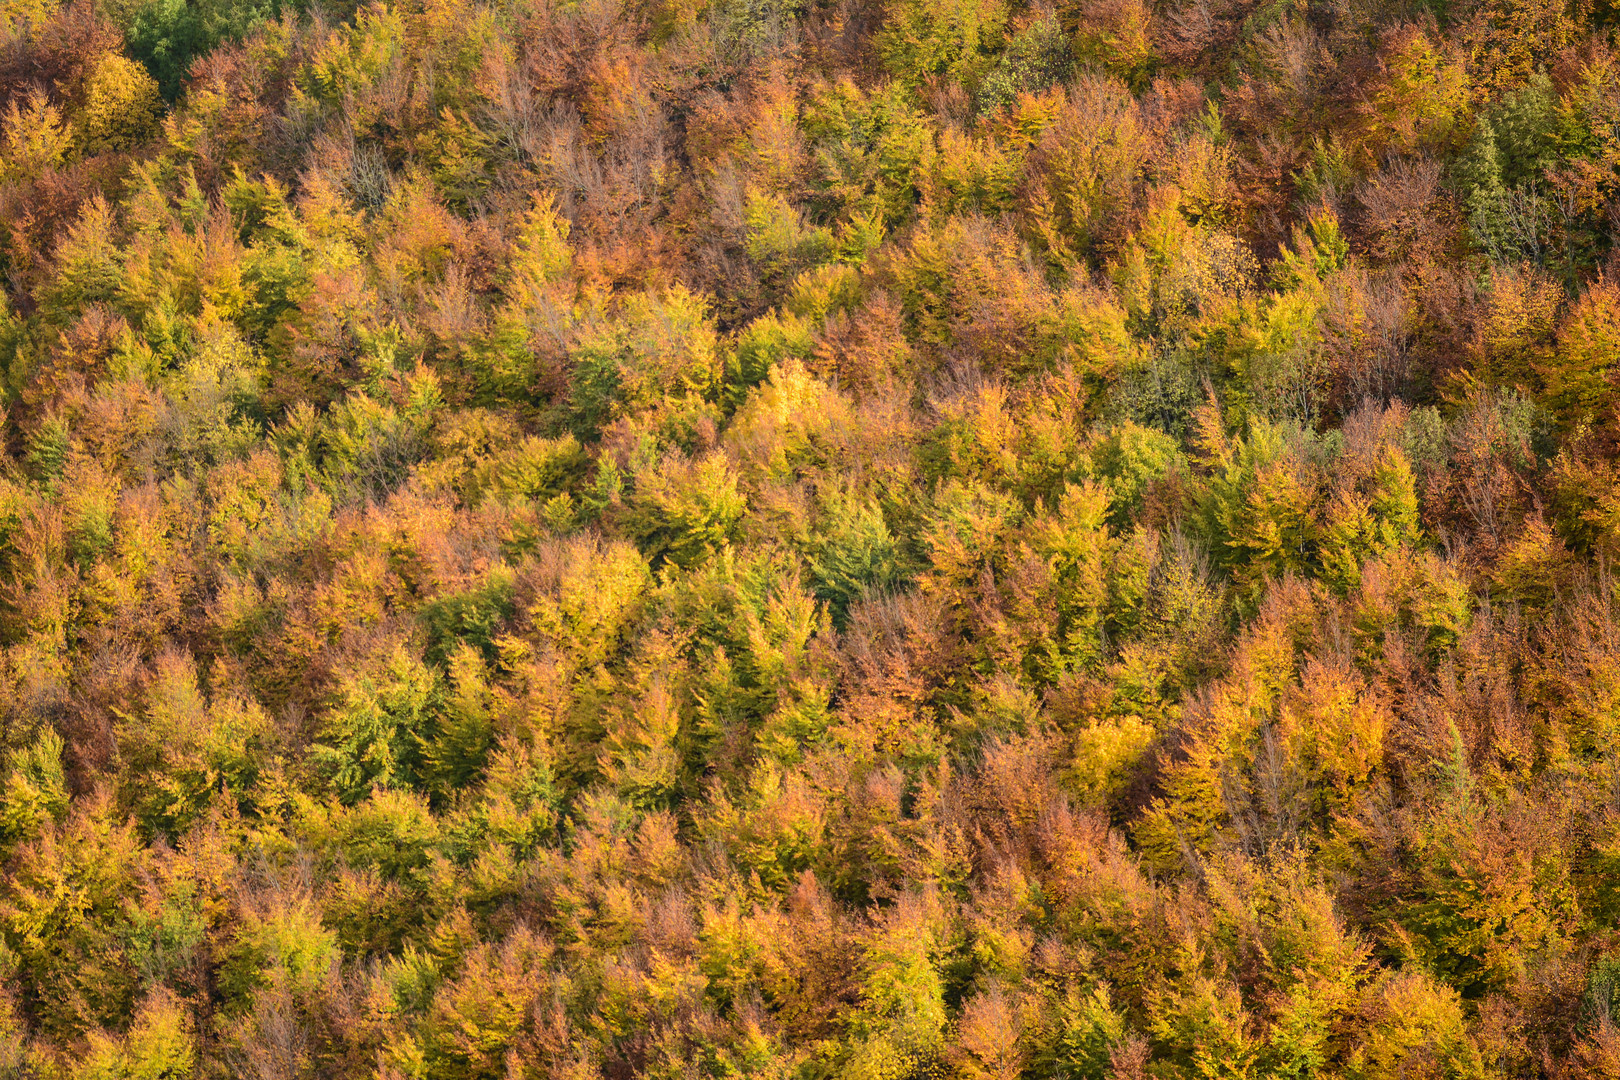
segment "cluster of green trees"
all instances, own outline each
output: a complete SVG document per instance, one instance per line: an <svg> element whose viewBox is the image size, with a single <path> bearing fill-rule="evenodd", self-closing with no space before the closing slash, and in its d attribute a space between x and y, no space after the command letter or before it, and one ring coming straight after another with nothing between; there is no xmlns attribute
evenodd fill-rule
<svg viewBox="0 0 1620 1080"><path fill-rule="evenodd" d="M1620 194L1620 11L1558 0L402 0L354 5L243 0L0 0L0 1080L568 1080L711 1077L1014 1080L1620 1078Z"/></svg>

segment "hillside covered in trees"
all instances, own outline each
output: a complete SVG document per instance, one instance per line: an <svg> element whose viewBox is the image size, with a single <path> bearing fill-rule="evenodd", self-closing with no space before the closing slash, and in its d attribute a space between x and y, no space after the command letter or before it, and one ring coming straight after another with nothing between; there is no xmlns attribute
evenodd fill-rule
<svg viewBox="0 0 1620 1080"><path fill-rule="evenodd" d="M379 0L0 0L0 1080L698 1080L1285 1080L1620 1077L1620 48L1620 11L1607 0Z"/></svg>

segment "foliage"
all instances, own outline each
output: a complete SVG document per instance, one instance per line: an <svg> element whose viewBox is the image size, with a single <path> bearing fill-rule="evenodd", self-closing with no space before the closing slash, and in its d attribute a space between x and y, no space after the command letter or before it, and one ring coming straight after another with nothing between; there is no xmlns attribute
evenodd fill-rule
<svg viewBox="0 0 1620 1080"><path fill-rule="evenodd" d="M693 1078L1099 1080L1540 1078L1619 1076L1620 586L1619 63L1611 5L1495 0L1446 5L1003 0L305 3L0 0L0 1078Z"/></svg>

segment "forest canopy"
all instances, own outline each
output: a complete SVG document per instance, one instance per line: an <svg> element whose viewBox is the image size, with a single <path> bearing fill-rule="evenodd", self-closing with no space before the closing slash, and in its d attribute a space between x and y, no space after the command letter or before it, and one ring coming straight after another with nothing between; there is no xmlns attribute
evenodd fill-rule
<svg viewBox="0 0 1620 1080"><path fill-rule="evenodd" d="M1329 1080L1620 1077L1620 9L1600 0L0 0L0 1080L697 1080Z"/></svg>

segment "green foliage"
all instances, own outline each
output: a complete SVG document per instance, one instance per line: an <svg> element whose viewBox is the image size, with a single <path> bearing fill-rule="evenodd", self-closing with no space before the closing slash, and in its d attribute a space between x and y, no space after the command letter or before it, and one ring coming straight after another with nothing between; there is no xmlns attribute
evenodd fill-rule
<svg viewBox="0 0 1620 1080"><path fill-rule="evenodd" d="M833 250L834 240L828 228L807 228L802 214L780 195L750 192L745 205L746 240L745 249L750 257L761 264L770 275L792 276L801 266L813 266L826 260Z"/></svg>
<svg viewBox="0 0 1620 1080"><path fill-rule="evenodd" d="M322 734L314 749L314 759L336 797L349 806L366 797L374 788L407 787L420 781L422 745L434 734L441 708L441 691L436 673L413 657L402 645L377 658L375 669L350 676L339 687L321 725Z"/></svg>
<svg viewBox="0 0 1620 1080"><path fill-rule="evenodd" d="M981 56L999 46L1007 12L998 0L896 0L890 6L887 22L876 43L886 66L898 79L916 81L937 74L971 85L976 80L983 63Z"/></svg>
<svg viewBox="0 0 1620 1080"><path fill-rule="evenodd" d="M727 390L739 396L766 378L773 367L791 358L806 360L812 351L814 338L812 325L808 319L791 315L784 316L771 311L750 323L739 336L734 346L733 359L727 374Z"/></svg>
<svg viewBox="0 0 1620 1080"><path fill-rule="evenodd" d="M1056 1038L1041 1056L1041 1065L1061 1075L1100 1079L1109 1075L1115 1050L1124 1042L1128 1030L1126 1017L1115 1009L1107 984L1103 983L1087 994L1071 987L1057 1004Z"/></svg>
<svg viewBox="0 0 1620 1080"><path fill-rule="evenodd" d="M279 5L273 0L228 0L224 2L191 3L178 0L151 0L129 11L124 29L131 57L145 65L165 99L172 101L178 96L193 62L209 53L222 43L240 39L260 23L279 15Z"/></svg>
<svg viewBox="0 0 1620 1080"><path fill-rule="evenodd" d="M356 12L353 20L332 29L302 74L306 91L326 104L334 105L343 101L348 95L362 91L386 72L402 53L405 27L400 14L381 3L369 3Z"/></svg>
<svg viewBox="0 0 1620 1080"><path fill-rule="evenodd" d="M747 497L738 491L735 472L722 454L711 454L695 461L673 454L637 473L632 494L627 501L623 528L635 539L654 567L666 561L688 569L729 546L746 510Z"/></svg>
<svg viewBox="0 0 1620 1080"><path fill-rule="evenodd" d="M264 911L245 911L225 950L220 974L221 986L227 1004L239 1009L251 1006L254 992L269 987L304 996L320 985L337 954L335 933L320 924L319 915L306 896L289 898Z"/></svg>
<svg viewBox="0 0 1620 1080"><path fill-rule="evenodd" d="M642 292L628 299L620 316L581 336L570 357L572 367L570 410L576 430L587 435L620 416L652 408L668 400L709 396L718 389L721 369L717 340L703 300L680 287L662 296Z"/></svg>
<svg viewBox="0 0 1620 1080"><path fill-rule="evenodd" d="M869 96L849 81L822 87L807 108L802 127L815 149L817 165L816 179L823 203L830 212L859 220L864 213L880 224L904 219L916 197L917 170L930 152L931 140L927 126L899 82Z"/></svg>
<svg viewBox="0 0 1620 1080"><path fill-rule="evenodd" d="M135 875L147 856L130 828L117 822L118 814L103 797L92 804L77 806L64 823L45 825L38 839L15 854L4 894L0 896L0 927L8 952L7 960L29 988L39 1028L54 1038L77 1038L98 1027L118 1027L120 1019L133 1016L138 975L123 947L124 902L135 886Z"/></svg>
<svg viewBox="0 0 1620 1080"><path fill-rule="evenodd" d="M9 848L20 842L32 839L47 825L61 820L66 814L69 799L62 762L63 742L54 731L45 728L31 744L8 755L6 780L0 794L0 843Z"/></svg>
<svg viewBox="0 0 1620 1080"><path fill-rule="evenodd" d="M442 596L422 606L419 615L429 639L427 658L434 662L442 662L460 648L470 647L479 650L490 660L496 656L499 631L514 612L514 583L509 572L502 566L492 573L489 581L473 591Z"/></svg>
<svg viewBox="0 0 1620 1080"><path fill-rule="evenodd" d="M1109 521L1115 528L1124 529L1135 519L1145 497L1155 484L1184 471L1188 464L1176 440L1164 433L1128 421L1110 429L1090 454L1097 473L1104 481L1109 491Z"/></svg>
<svg viewBox="0 0 1620 1080"><path fill-rule="evenodd" d="M127 796L144 831L151 835L183 836L218 800L232 811L254 811L254 793L269 756L270 723L256 703L220 694L208 701L198 684L197 671L187 658L166 658L141 710L124 718L118 729L119 748L127 763Z"/></svg>
<svg viewBox="0 0 1620 1080"><path fill-rule="evenodd" d="M828 505L825 521L818 530L809 566L817 597L829 604L835 620L843 622L851 605L870 593L880 594L897 590L906 580L904 557L878 506L853 504L846 498L838 498Z"/></svg>
<svg viewBox="0 0 1620 1080"><path fill-rule="evenodd" d="M1019 94L1035 94L1063 81L1072 65L1070 44L1055 13L1048 10L1037 14L1028 24L1009 37L1006 47L980 81L977 99L980 110L986 114L993 113L1014 102Z"/></svg>

